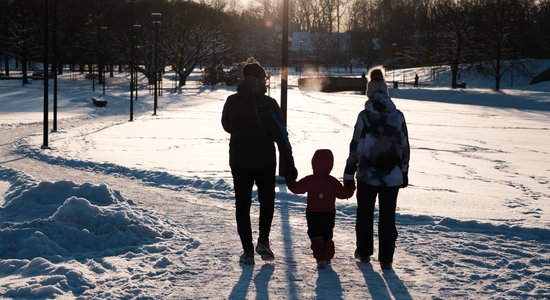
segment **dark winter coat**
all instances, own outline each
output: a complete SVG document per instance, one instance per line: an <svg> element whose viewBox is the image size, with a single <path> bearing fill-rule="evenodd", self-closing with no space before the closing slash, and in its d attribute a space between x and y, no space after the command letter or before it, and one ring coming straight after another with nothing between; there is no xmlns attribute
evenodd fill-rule
<svg viewBox="0 0 550 300"><path fill-rule="evenodd" d="M242 169L262 169L276 167L276 155L274 143L278 146L283 166L287 169L294 168L294 164L291 147L286 129L284 125L281 110L276 100L265 95L266 89L263 81L251 76L247 76L238 87L236 93L228 97L223 109L221 122L225 131L231 134L229 146L229 163L231 168Z"/></svg>
<svg viewBox="0 0 550 300"><path fill-rule="evenodd" d="M409 166L410 150L407 127L403 113L397 109L394 103L389 97L377 92L366 102L365 109L359 113L350 145L350 150L345 169L344 180L351 180L357 171L356 179L371 185L393 187L402 185L408 173Z"/></svg>
<svg viewBox="0 0 550 300"><path fill-rule="evenodd" d="M339 180L329 174L333 167L334 158L332 152L327 149L322 149L316 151L312 159L313 174L305 177L297 182L294 180L287 180L287 186L292 193L301 194L307 193L307 212L330 212L335 213L335 198L344 199L351 197L354 192L354 187L350 186L345 188Z"/></svg>

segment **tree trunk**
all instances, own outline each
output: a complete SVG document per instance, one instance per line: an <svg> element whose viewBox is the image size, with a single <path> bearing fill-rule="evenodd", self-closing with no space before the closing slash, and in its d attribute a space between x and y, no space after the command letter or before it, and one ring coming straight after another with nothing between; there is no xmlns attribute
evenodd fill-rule
<svg viewBox="0 0 550 300"><path fill-rule="evenodd" d="M28 58L24 57L22 59L22 81L23 85L27 84L29 83L28 79L27 64L27 59ZM46 71L45 69L44 71Z"/></svg>
<svg viewBox="0 0 550 300"><path fill-rule="evenodd" d="M500 89L500 85L502 70L502 62L500 58L500 55L497 55L497 58L494 64L495 80L495 91L499 91Z"/></svg>
<svg viewBox="0 0 550 300"><path fill-rule="evenodd" d="M183 74L179 74L178 78L179 78L178 86L185 86L186 84L186 82L187 76L186 76Z"/></svg>
<svg viewBox="0 0 550 300"><path fill-rule="evenodd" d="M9 58L8 56L4 56L5 71L5 75L8 76L9 76L10 69L9 62Z"/></svg>
<svg viewBox="0 0 550 300"><path fill-rule="evenodd" d="M452 88L457 88L457 81L458 67L457 65L453 65L451 66L452 76L452 82L451 84Z"/></svg>

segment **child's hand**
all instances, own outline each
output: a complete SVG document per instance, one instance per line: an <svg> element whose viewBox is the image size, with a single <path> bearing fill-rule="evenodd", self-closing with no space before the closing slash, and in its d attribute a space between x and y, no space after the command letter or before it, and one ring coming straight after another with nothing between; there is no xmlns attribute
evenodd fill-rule
<svg viewBox="0 0 550 300"><path fill-rule="evenodd" d="M347 189L355 190L356 189L355 180L344 180L344 187Z"/></svg>

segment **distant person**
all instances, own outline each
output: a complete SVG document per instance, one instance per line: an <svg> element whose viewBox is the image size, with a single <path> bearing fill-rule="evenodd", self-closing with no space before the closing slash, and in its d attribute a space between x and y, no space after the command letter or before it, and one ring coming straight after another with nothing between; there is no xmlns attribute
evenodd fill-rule
<svg viewBox="0 0 550 300"><path fill-rule="evenodd" d="M297 177L297 173L294 163L291 146L289 142L280 107L274 99L266 95L266 71L257 63L249 63L244 66L242 73L244 78L237 88L237 93L233 94L228 97L224 106L221 120L224 130L230 134L229 153L229 164L231 168L234 184L237 228L244 252L240 257L240 262L247 264L254 264L254 246L252 240L252 234L250 214L252 190L255 183L258 190L258 200L260 204L259 223L259 235L256 250L263 260L274 260L274 255L270 246L269 236L274 212L275 186L276 154L274 143L277 144L281 159L281 163L289 176Z"/></svg>
<svg viewBox="0 0 550 300"><path fill-rule="evenodd" d="M381 70L375 68L370 75L371 80L367 88L368 100L365 105L365 109L359 113L350 145L349 157L347 158L344 177L344 186L355 186L355 176L357 181L356 249L354 256L364 263L368 263L374 252L373 241L373 226L375 203L378 196L379 210L378 233L379 237L378 260L383 270L392 269L395 242L398 236L395 224L395 212L399 188L404 188L408 186L408 176L410 152L407 127L403 113L397 109L394 103L388 96L384 78L380 81L378 76L382 74Z"/></svg>
<svg viewBox="0 0 550 300"><path fill-rule="evenodd" d="M366 83L367 81L365 72L363 71L361 75L361 77L365 84L364 88L361 90L361 94L364 95L366 94Z"/></svg>
<svg viewBox="0 0 550 300"><path fill-rule="evenodd" d="M290 191L297 194L302 194L307 193L307 198L306 217L308 229L307 233L311 241L311 248L313 251L313 255L317 262L318 268L324 268L330 265L331 261L335 253L333 238L333 231L335 224L335 204L336 198L342 199L346 199L352 196L356 187L350 184L345 188L339 180L329 174L333 167L334 159L332 151L327 149L320 149L315 152L312 159L312 164L313 174L305 177L296 182L296 178L292 177L287 177L287 186Z"/></svg>
<svg viewBox="0 0 550 300"><path fill-rule="evenodd" d="M414 81L414 85L412 86L417 87L418 87L418 85L419 77L417 73L415 73Z"/></svg>

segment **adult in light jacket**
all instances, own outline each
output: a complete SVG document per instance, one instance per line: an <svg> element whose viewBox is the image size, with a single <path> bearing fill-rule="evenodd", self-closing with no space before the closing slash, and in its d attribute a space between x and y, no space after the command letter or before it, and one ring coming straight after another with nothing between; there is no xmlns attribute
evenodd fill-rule
<svg viewBox="0 0 550 300"><path fill-rule="evenodd" d="M389 96L387 86L381 69L374 69L367 87L368 100L365 104L365 109L359 113L350 145L350 149L346 164L344 178L345 185L354 185L357 178L357 193L356 248L355 257L363 262L369 262L374 252L373 241L373 227L375 202L377 197L379 202L379 216L378 229L379 239L378 258L382 269L391 269L395 248L395 243L398 235L395 223L395 213L398 193L399 189L408 186L408 178L410 151L407 128L404 114L396 106Z"/></svg>

